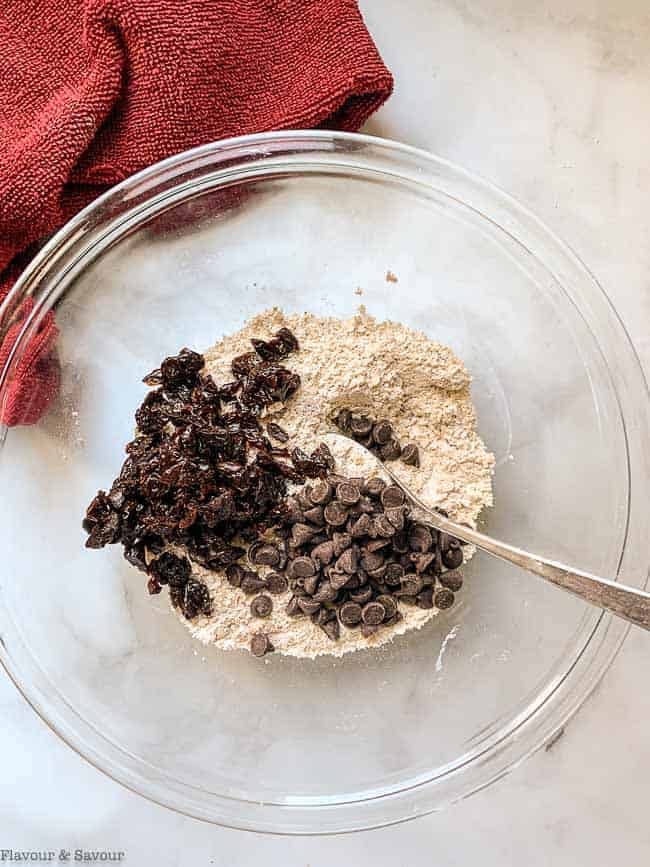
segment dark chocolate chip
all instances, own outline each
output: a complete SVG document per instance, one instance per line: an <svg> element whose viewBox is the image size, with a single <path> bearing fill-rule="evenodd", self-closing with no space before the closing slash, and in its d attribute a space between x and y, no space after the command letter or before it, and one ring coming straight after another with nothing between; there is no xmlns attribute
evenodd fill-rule
<svg viewBox="0 0 650 867"><path fill-rule="evenodd" d="M324 513L325 520L329 525L338 527L344 524L347 519L347 510L343 504L334 500L325 506Z"/></svg>
<svg viewBox="0 0 650 867"><path fill-rule="evenodd" d="M330 571L329 576L329 580L333 588L338 591L344 587L347 587L348 582L351 577L349 574L344 572Z"/></svg>
<svg viewBox="0 0 650 867"><path fill-rule="evenodd" d="M350 547L340 555L336 562L337 569L350 575L356 572L358 565L358 550L354 547Z"/></svg>
<svg viewBox="0 0 650 867"><path fill-rule="evenodd" d="M381 502L385 509L389 509L396 508L404 504L405 498L404 493L400 487L394 484L390 484L382 492L380 496Z"/></svg>
<svg viewBox="0 0 650 867"><path fill-rule="evenodd" d="M340 630L339 623L337 619L332 619L321 625L321 627L330 640L335 641L339 640L340 634Z"/></svg>
<svg viewBox="0 0 650 867"><path fill-rule="evenodd" d="M417 573L423 573L430 567L432 563L435 563L435 554L431 553L419 554L415 553L411 556Z"/></svg>
<svg viewBox="0 0 650 867"><path fill-rule="evenodd" d="M265 577L266 588L271 594L278 595L285 593L288 589L288 582L286 577L278 573L272 572Z"/></svg>
<svg viewBox="0 0 650 867"><path fill-rule="evenodd" d="M369 585L356 590L351 590L349 593L350 600L362 605L368 602L373 597L373 590Z"/></svg>
<svg viewBox="0 0 650 867"><path fill-rule="evenodd" d="M409 574L402 579L400 589L395 595L404 596L415 596L422 590L424 586L420 577Z"/></svg>
<svg viewBox="0 0 650 867"><path fill-rule="evenodd" d="M380 627L379 625L369 624L363 623L361 626L361 632L364 637L368 638L375 634L379 631Z"/></svg>
<svg viewBox="0 0 650 867"><path fill-rule="evenodd" d="M417 604L419 608L425 609L429 609L433 608L433 590L430 586L422 590L417 596Z"/></svg>
<svg viewBox="0 0 650 867"><path fill-rule="evenodd" d="M251 614L255 617L264 618L269 617L273 609L273 603L271 597L264 594L256 596L251 602L250 607Z"/></svg>
<svg viewBox="0 0 650 867"><path fill-rule="evenodd" d="M385 509L385 516L392 525L394 529L394 532L398 532L404 529L405 523L405 518L406 506L399 506L397 507Z"/></svg>
<svg viewBox="0 0 650 867"><path fill-rule="evenodd" d="M446 609L452 606L455 598L453 592L446 588L444 588L436 592L434 599L435 605L440 609Z"/></svg>
<svg viewBox="0 0 650 867"><path fill-rule="evenodd" d="M325 541L315 546L311 552L311 557L315 564L320 567L324 566L330 563L334 557L334 543L331 541Z"/></svg>
<svg viewBox="0 0 650 867"><path fill-rule="evenodd" d="M243 592L247 595L251 595L258 592L260 590L265 588L265 581L258 576L257 573L251 570L245 570L244 574L242 577L240 586Z"/></svg>
<svg viewBox="0 0 650 867"><path fill-rule="evenodd" d="M337 591L332 585L330 581L326 580L322 581L317 591L313 596L314 600L322 603L325 602L332 602L336 599Z"/></svg>
<svg viewBox="0 0 650 867"><path fill-rule="evenodd" d="M362 619L365 624L370 625L378 625L383 621L386 615L386 610L380 602L376 601L370 601L362 608Z"/></svg>
<svg viewBox="0 0 650 867"><path fill-rule="evenodd" d="M448 571L441 574L439 579L441 584L446 588L455 593L459 591L463 584L463 576L457 571Z"/></svg>
<svg viewBox="0 0 650 867"><path fill-rule="evenodd" d="M353 415L350 422L350 429L355 438L360 438L368 436L372 432L373 422L369 417L362 415Z"/></svg>
<svg viewBox="0 0 650 867"><path fill-rule="evenodd" d="M382 446L390 442L393 436L393 429L391 424L385 420L379 420L374 426L372 430L373 440L377 445Z"/></svg>
<svg viewBox="0 0 650 867"><path fill-rule="evenodd" d="M402 448L401 459L405 464L419 467L420 465L419 450L417 445L413 443L409 443Z"/></svg>
<svg viewBox="0 0 650 867"><path fill-rule="evenodd" d="M275 649L268 636L262 633L258 633L252 636L250 646L252 654L257 657L262 657L268 653L272 652Z"/></svg>
<svg viewBox="0 0 650 867"><path fill-rule="evenodd" d="M292 540L297 545L303 545L310 541L317 531L314 528L303 523L296 523L292 528Z"/></svg>
<svg viewBox="0 0 650 867"><path fill-rule="evenodd" d="M386 584L392 587L399 587L404 574L404 567L397 563L389 563L384 574L384 580Z"/></svg>
<svg viewBox="0 0 650 867"><path fill-rule="evenodd" d="M321 606L319 602L309 598L300 598L297 600L297 604L301 611L307 615L311 615L319 611Z"/></svg>
<svg viewBox="0 0 650 867"><path fill-rule="evenodd" d="M394 598L391 595L383 594L378 596L375 601L383 606L385 610L385 621L390 619L398 612L397 604Z"/></svg>
<svg viewBox="0 0 650 867"><path fill-rule="evenodd" d="M318 506L322 506L328 503L332 497L332 489L329 483L323 480L314 483L311 491L310 498L313 504Z"/></svg>
<svg viewBox="0 0 650 867"><path fill-rule="evenodd" d="M309 509L304 512L304 518L312 524L318 527L322 527L325 523L323 510L322 506L316 506L310 509Z"/></svg>
<svg viewBox="0 0 650 867"><path fill-rule="evenodd" d="M378 535L383 538L392 538L396 531L392 523L385 514L381 514L377 516L373 520L375 530Z"/></svg>
<svg viewBox="0 0 650 867"><path fill-rule="evenodd" d="M313 562L311 558L307 556L301 556L291 561L288 568L292 578L307 578L313 576L316 570Z"/></svg>
<svg viewBox="0 0 650 867"><path fill-rule="evenodd" d="M349 533L333 533L332 540L334 552L334 556L339 557L352 543L352 539Z"/></svg>
<svg viewBox="0 0 650 867"><path fill-rule="evenodd" d="M362 616L362 608L358 603L350 601L345 603L339 608L338 615L341 622L344 625L349 628L357 626L361 622Z"/></svg>
<svg viewBox="0 0 650 867"><path fill-rule="evenodd" d="M339 410L335 418L337 426L343 431L346 432L350 430L350 426L352 417L352 414L349 409L344 408Z"/></svg>
<svg viewBox="0 0 650 867"><path fill-rule="evenodd" d="M433 537L431 531L425 526L421 524L413 524L410 528L408 534L408 540L411 550L418 553L426 553L431 547L433 543Z"/></svg>
<svg viewBox="0 0 650 867"><path fill-rule="evenodd" d="M339 501L345 506L354 506L359 500L361 495L358 485L352 482L343 482L336 487L336 495Z"/></svg>
<svg viewBox="0 0 650 867"><path fill-rule="evenodd" d="M363 569L370 574L375 571L385 566L384 558L379 553L367 551L362 557L361 564Z"/></svg>
<svg viewBox="0 0 650 867"><path fill-rule="evenodd" d="M368 542L365 547L365 550L370 553L374 553L380 550L385 549L391 544L390 539L386 538L378 538Z"/></svg>
<svg viewBox="0 0 650 867"><path fill-rule="evenodd" d="M374 498L378 498L386 487L386 483L381 477L372 477L367 479L363 488L363 493Z"/></svg>
<svg viewBox="0 0 650 867"><path fill-rule="evenodd" d="M442 553L442 561L447 568L451 570L457 569L463 562L463 553L460 547L455 548L450 546L447 550Z"/></svg>
<svg viewBox="0 0 650 867"><path fill-rule="evenodd" d="M401 455L401 447L399 443L396 439L392 439L392 440L380 448L380 456L385 461L390 461L397 460Z"/></svg>
<svg viewBox="0 0 650 867"><path fill-rule="evenodd" d="M368 514L363 513L350 527L350 533L353 538L359 538L367 535L371 525L371 520Z"/></svg>
<svg viewBox="0 0 650 867"><path fill-rule="evenodd" d="M250 561L256 565L277 566L280 561L280 552L276 546L271 544L264 544L256 547L254 554L252 556L250 548L248 555Z"/></svg>

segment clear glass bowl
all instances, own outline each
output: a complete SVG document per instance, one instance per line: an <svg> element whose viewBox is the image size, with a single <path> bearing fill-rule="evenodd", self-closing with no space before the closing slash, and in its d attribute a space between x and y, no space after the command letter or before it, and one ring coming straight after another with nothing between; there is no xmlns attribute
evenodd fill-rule
<svg viewBox="0 0 650 867"><path fill-rule="evenodd" d="M565 246L511 198L454 166L411 148L373 138L323 131L252 136L209 145L163 162L117 186L69 223L37 256L3 307L2 330L7 328L17 303L31 295L35 305L15 355L0 377L1 399L30 336L47 309L56 308L62 381L60 398L39 426L2 432L0 539L4 556L0 590L1 658L8 672L42 718L80 754L109 775L156 802L219 824L263 831L303 833L344 831L382 825L444 807L495 780L554 735L599 681L625 636L625 625L530 576L480 554L473 559L459 604L422 629L380 650L312 662L270 655L264 661L195 644L161 597L148 598L143 578L114 549L86 552L80 519L90 498L116 475L144 389L141 376L183 345L201 350L267 306L348 317L362 300L373 315L400 320L452 346L471 370L480 431L497 458L494 507L484 518L488 531L527 548L642 587L647 579L649 526L648 394L639 363L615 312L589 272Z"/></svg>

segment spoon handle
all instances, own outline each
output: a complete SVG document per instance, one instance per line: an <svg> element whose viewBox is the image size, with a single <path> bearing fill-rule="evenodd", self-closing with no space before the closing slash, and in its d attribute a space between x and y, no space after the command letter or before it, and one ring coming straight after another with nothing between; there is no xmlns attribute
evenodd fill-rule
<svg viewBox="0 0 650 867"><path fill-rule="evenodd" d="M426 514L434 527L506 561L522 568L577 596L634 624L650 631L650 593L632 588L530 553L450 520L427 506L401 482L385 463L383 469L403 491L409 500Z"/></svg>

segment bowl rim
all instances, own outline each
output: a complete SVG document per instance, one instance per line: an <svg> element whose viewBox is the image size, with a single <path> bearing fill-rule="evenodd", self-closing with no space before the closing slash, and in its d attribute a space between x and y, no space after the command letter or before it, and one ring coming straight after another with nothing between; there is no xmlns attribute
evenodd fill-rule
<svg viewBox="0 0 650 867"><path fill-rule="evenodd" d="M277 149L306 147L312 154L320 149L374 149L425 166L433 173L443 170L491 203L500 205L512 222L497 226L534 255L534 243L527 243L526 232L549 243L567 268L585 279L595 292L592 304L600 305L610 319L606 324L620 342L619 353L626 356L627 377L635 379L636 401L644 403L636 429L626 433L640 439L642 426L650 432L648 387L638 355L625 327L607 294L577 254L522 204L496 186L452 162L406 144L372 136L343 132L291 130L229 138L176 154L133 175L111 188L79 212L41 248L0 306L0 334L16 308L28 296L35 301L0 375L0 402L17 360L52 301L56 288L76 266L86 262L94 239L91 230L106 220L104 213L123 212L124 220L141 201L150 202L151 186L178 190L177 173L217 161L253 167L276 155ZM457 778L465 766L454 767L447 776L452 783L442 797L427 790L446 778L444 774L403 789L353 801L318 799L318 803L258 803L213 793L214 807L206 808L185 783L175 788L162 773L148 779L92 748L63 716L61 708L50 707L41 690L21 676L0 635L0 661L18 689L47 725L75 751L95 767L133 791L176 811L228 827L282 834L338 833L394 824L436 810L472 794L505 775L536 750L553 739L596 687L621 646L630 627L602 613L571 670L582 665L587 682L577 700L566 694L531 739L530 726L565 682L565 677L534 711L509 729L503 743L492 744L489 757L473 756L471 760L481 772L467 785L459 786ZM242 819L232 814L231 803L246 804L248 815ZM56 272L59 281L40 297L39 288ZM597 641L596 658L586 664L583 651ZM0 450L8 430L0 425ZM643 587L648 579L648 565L646 561ZM0 603L0 626L5 611ZM650 487L646 468L645 488ZM493 221L488 212L479 214ZM104 738L113 751L116 746Z"/></svg>

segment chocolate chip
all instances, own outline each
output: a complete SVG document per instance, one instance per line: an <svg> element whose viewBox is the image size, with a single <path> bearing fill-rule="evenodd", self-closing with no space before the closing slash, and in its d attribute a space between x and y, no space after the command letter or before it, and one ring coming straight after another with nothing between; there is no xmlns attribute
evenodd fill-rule
<svg viewBox="0 0 650 867"><path fill-rule="evenodd" d="M327 477L327 481L332 488L336 488L340 484L348 481L347 477L334 473L330 473Z"/></svg>
<svg viewBox="0 0 650 867"><path fill-rule="evenodd" d="M360 438L368 436L372 432L373 422L369 417L362 415L353 415L350 422L350 430L355 438Z"/></svg>
<svg viewBox="0 0 650 867"><path fill-rule="evenodd" d="M358 550L354 547L350 547L340 555L336 563L336 568L350 575L356 572L358 565Z"/></svg>
<svg viewBox="0 0 650 867"><path fill-rule="evenodd" d="M411 575L409 574L402 579L400 590L394 595L403 596L416 596L423 588L422 580L417 576Z"/></svg>
<svg viewBox="0 0 650 867"><path fill-rule="evenodd" d="M340 526L344 524L347 519L347 510L342 503L336 501L326 504L324 511L324 516L327 523L332 526Z"/></svg>
<svg viewBox="0 0 650 867"><path fill-rule="evenodd" d="M398 441L394 439L380 447L380 456L385 461L390 461L397 460L401 455L401 447Z"/></svg>
<svg viewBox="0 0 650 867"><path fill-rule="evenodd" d="M431 531L425 526L421 524L413 524L409 530L408 535L408 540L411 550L420 553L425 553L430 549L433 543L433 537Z"/></svg>
<svg viewBox="0 0 650 867"><path fill-rule="evenodd" d="M363 569L370 574L374 571L378 570L383 567L385 564L384 558L379 554L375 552L367 552L362 556L361 564Z"/></svg>
<svg viewBox="0 0 650 867"><path fill-rule="evenodd" d="M365 547L365 550L370 553L374 553L380 550L386 549L391 543L389 538L378 538L368 542Z"/></svg>
<svg viewBox="0 0 650 867"><path fill-rule="evenodd" d="M251 639L250 646L252 654L257 657L262 657L266 654L271 652L275 649L268 636L262 633L254 634Z"/></svg>
<svg viewBox="0 0 650 867"><path fill-rule="evenodd" d="M262 544L256 548L253 556L251 553L251 549L249 549L248 557L254 565L258 565L277 566L280 561L280 553L278 549L275 545L267 544Z"/></svg>
<svg viewBox="0 0 650 867"><path fill-rule="evenodd" d="M301 579L304 590L309 596L313 596L317 590L321 580L321 576L317 574Z"/></svg>
<svg viewBox="0 0 650 867"><path fill-rule="evenodd" d="M303 523L296 523L292 528L292 540L298 546L303 545L310 541L317 531L313 528Z"/></svg>
<svg viewBox="0 0 650 867"><path fill-rule="evenodd" d="M343 482L336 487L336 495L338 500L346 506L352 506L359 501L361 495L358 485L352 482Z"/></svg>
<svg viewBox="0 0 650 867"><path fill-rule="evenodd" d="M257 573L251 570L245 570L244 574L242 577L240 586L242 591L247 595L251 595L266 587L265 582L257 574Z"/></svg>
<svg viewBox="0 0 650 867"><path fill-rule="evenodd" d="M269 436L274 439L280 442L285 443L289 440L289 434L279 425L273 422L268 422L266 429Z"/></svg>
<svg viewBox="0 0 650 867"><path fill-rule="evenodd" d="M384 574L384 580L387 585L396 587L400 586L401 580L404 575L404 567L397 563L389 563Z"/></svg>
<svg viewBox="0 0 650 867"><path fill-rule="evenodd" d="M328 503L332 497L332 488L328 482L322 480L315 483L312 487L310 497L312 503L318 506L322 506Z"/></svg>
<svg viewBox="0 0 650 867"><path fill-rule="evenodd" d="M334 551L334 556L339 557L352 543L352 539L349 533L333 533L332 540Z"/></svg>
<svg viewBox="0 0 650 867"><path fill-rule="evenodd" d="M433 608L433 591L431 587L427 587L422 590L417 596L417 604L419 608L425 609L429 609Z"/></svg>
<svg viewBox="0 0 650 867"><path fill-rule="evenodd" d="M389 509L396 508L404 504L405 498L404 493L400 487L394 484L392 484L385 487L380 496L381 502L385 509Z"/></svg>
<svg viewBox="0 0 650 867"><path fill-rule="evenodd" d="M273 603L271 597L264 594L256 596L251 602L250 607L251 614L255 617L264 618L269 617L273 609Z"/></svg>
<svg viewBox="0 0 650 867"><path fill-rule="evenodd" d="M362 608L362 619L365 624L370 625L378 625L383 621L386 615L386 610L382 604L376 601L370 601Z"/></svg>
<svg viewBox="0 0 650 867"><path fill-rule="evenodd" d="M373 426L372 433L374 442L380 446L387 444L393 438L393 429L391 424L385 420L380 420Z"/></svg>
<svg viewBox="0 0 650 867"><path fill-rule="evenodd" d="M375 530L378 535L383 538L392 538L396 531L392 523L385 514L381 514L377 516L373 520Z"/></svg>
<svg viewBox="0 0 650 867"><path fill-rule="evenodd" d="M311 615L317 612L321 608L320 602L314 600L309 598L300 598L296 601L298 606L302 612L308 615Z"/></svg>
<svg viewBox="0 0 650 867"><path fill-rule="evenodd" d="M396 601L391 595L383 594L378 596L375 601L383 606L385 610L385 620L389 620L396 614L398 610Z"/></svg>
<svg viewBox="0 0 650 867"><path fill-rule="evenodd" d="M463 576L457 571L449 571L442 573L439 579L441 584L446 588L454 592L458 592L461 588L463 584Z"/></svg>
<svg viewBox="0 0 650 867"><path fill-rule="evenodd" d="M318 527L322 527L325 523L324 518L324 514L322 506L316 506L310 509L309 509L304 512L304 518L312 524Z"/></svg>
<svg viewBox="0 0 650 867"><path fill-rule="evenodd" d="M443 553L449 549L452 539L450 535L443 531L439 531L438 536L438 545Z"/></svg>
<svg viewBox="0 0 650 867"><path fill-rule="evenodd" d="M370 637L378 632L380 627L379 625L369 624L363 623L361 626L361 632L363 636L367 638Z"/></svg>
<svg viewBox="0 0 650 867"><path fill-rule="evenodd" d="M240 587L245 571L241 565L234 563L226 567L225 573L229 584L234 587Z"/></svg>
<svg viewBox="0 0 650 867"><path fill-rule="evenodd" d="M289 601L286 607L286 612L290 617L294 617L299 615L303 612L299 605L299 598L294 595Z"/></svg>
<svg viewBox="0 0 650 867"><path fill-rule="evenodd" d="M313 506L311 499L310 492L311 494L311 487L307 485L297 492L296 496L298 501L300 505L303 510L309 509Z"/></svg>
<svg viewBox="0 0 650 867"><path fill-rule="evenodd" d="M311 617L312 622L319 626L323 626L327 622L336 616L335 612L327 609L321 606L318 611L313 613Z"/></svg>
<svg viewBox="0 0 650 867"><path fill-rule="evenodd" d="M394 528L394 532L399 532L405 527L405 520L406 506L399 506L397 507L385 509L385 516Z"/></svg>
<svg viewBox="0 0 650 867"><path fill-rule="evenodd" d="M330 581L326 580L322 581L317 591L313 596L314 600L322 603L325 602L332 602L336 599L337 591L332 585Z"/></svg>
<svg viewBox="0 0 650 867"><path fill-rule="evenodd" d="M463 562L463 553L460 547L455 548L451 547L442 553L442 561L447 568L451 570L457 569Z"/></svg>
<svg viewBox="0 0 650 867"><path fill-rule="evenodd" d="M371 433L366 436L360 437L355 437L357 443L367 449L374 448L374 442L372 438L372 434Z"/></svg>
<svg viewBox="0 0 650 867"><path fill-rule="evenodd" d="M288 582L286 577L278 573L272 572L265 577L266 588L271 594L278 595L285 593L288 589Z"/></svg>
<svg viewBox="0 0 650 867"><path fill-rule="evenodd" d="M376 498L380 496L383 491L387 486L385 481L379 477L372 477L365 481L363 488L363 493Z"/></svg>
<svg viewBox="0 0 650 867"><path fill-rule="evenodd" d="M401 621L403 619L401 614L398 610L392 617L385 619L382 625L384 629L385 628L390 627Z"/></svg>
<svg viewBox="0 0 650 867"><path fill-rule="evenodd" d="M351 577L347 572L330 571L329 575L328 575L330 583L335 590L338 591L347 585Z"/></svg>
<svg viewBox="0 0 650 867"><path fill-rule="evenodd" d="M402 448L401 459L405 464L419 467L420 465L419 450L417 445L413 443L409 443Z"/></svg>
<svg viewBox="0 0 650 867"><path fill-rule="evenodd" d="M334 556L334 543L331 541L325 541L313 548L311 552L311 557L315 564L321 567L330 563Z"/></svg>
<svg viewBox="0 0 650 867"><path fill-rule="evenodd" d="M395 552L405 554L409 549L407 533L405 530L396 532L392 539L392 545Z"/></svg>
<svg viewBox="0 0 650 867"><path fill-rule="evenodd" d="M340 607L338 613L340 621L347 627L351 628L356 626L361 622L362 616L362 609L360 604L353 602L347 602Z"/></svg>
<svg viewBox="0 0 650 867"><path fill-rule="evenodd" d="M335 417L336 424L341 430L345 432L349 431L351 422L352 414L349 409L343 408L344 409L339 409Z"/></svg>
<svg viewBox="0 0 650 867"><path fill-rule="evenodd" d="M417 573L425 572L435 560L435 554L433 553L418 554L414 553L412 556L412 560L414 564Z"/></svg>
<svg viewBox="0 0 650 867"><path fill-rule="evenodd" d="M371 525L371 520L368 514L363 513L350 527L350 535L354 538L359 538L367 535Z"/></svg>
<svg viewBox="0 0 650 867"><path fill-rule="evenodd" d="M358 590L351 590L349 594L350 600L362 605L368 602L373 597L373 590L369 585Z"/></svg>
<svg viewBox="0 0 650 867"><path fill-rule="evenodd" d="M311 545L318 546L326 542L330 541L327 531L327 527L313 536L309 544Z"/></svg>
<svg viewBox="0 0 650 867"><path fill-rule="evenodd" d="M434 599L435 605L440 609L446 609L452 606L455 598L453 592L447 588L443 588L436 593Z"/></svg>
<svg viewBox="0 0 650 867"><path fill-rule="evenodd" d="M307 578L313 576L316 570L312 559L308 556L300 556L291 561L288 567L292 578Z"/></svg>
<svg viewBox="0 0 650 867"><path fill-rule="evenodd" d="M337 619L333 619L328 621L321 626L322 629L328 637L333 641L337 641L340 636L340 630L339 623Z"/></svg>
<svg viewBox="0 0 650 867"><path fill-rule="evenodd" d="M417 606L417 595L410 595L398 593L399 594L394 594L399 596L400 602L408 605Z"/></svg>

